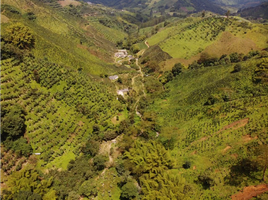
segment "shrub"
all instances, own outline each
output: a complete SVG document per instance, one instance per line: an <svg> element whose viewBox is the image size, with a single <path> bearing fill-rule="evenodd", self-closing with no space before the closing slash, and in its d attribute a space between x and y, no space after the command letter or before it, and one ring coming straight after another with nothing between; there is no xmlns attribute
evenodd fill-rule
<svg viewBox="0 0 268 200"><path fill-rule="evenodd" d="M235 53L230 54L230 61L233 63L239 62L240 61L239 57L240 58L239 54L235 52Z"/></svg>
<svg viewBox="0 0 268 200"><path fill-rule="evenodd" d="M191 65L190 63L188 67L190 69L197 69L201 67L197 62L198 61L194 61Z"/></svg>
<svg viewBox="0 0 268 200"><path fill-rule="evenodd" d="M13 105L12 107L4 108L2 108L1 113L1 132L2 140L7 140L5 139L14 140L18 138L24 134L26 128L25 121L25 113L21 106L19 105Z"/></svg>
<svg viewBox="0 0 268 200"><path fill-rule="evenodd" d="M20 49L31 49L34 47L35 43L35 38L32 31L27 27L20 23L17 23L13 24L8 27L7 28L5 33L3 37L3 40L7 43L12 44L16 46Z"/></svg>
<svg viewBox="0 0 268 200"><path fill-rule="evenodd" d="M128 182L120 189L122 190L121 197L123 199L132 199L138 196L138 190L134 183L132 182Z"/></svg>
<svg viewBox="0 0 268 200"><path fill-rule="evenodd" d="M96 155L98 156L94 157L93 161L94 165L97 170L102 170L105 168L105 164L107 160L108 162L108 158L106 156L100 155Z"/></svg>
<svg viewBox="0 0 268 200"><path fill-rule="evenodd" d="M242 64L236 64L234 67L234 68L233 72L237 72L241 71L242 66L240 65Z"/></svg>
<svg viewBox="0 0 268 200"><path fill-rule="evenodd" d="M177 63L177 65L176 63L172 69L172 73L174 77L175 77L181 73L182 71L183 65L181 63Z"/></svg>

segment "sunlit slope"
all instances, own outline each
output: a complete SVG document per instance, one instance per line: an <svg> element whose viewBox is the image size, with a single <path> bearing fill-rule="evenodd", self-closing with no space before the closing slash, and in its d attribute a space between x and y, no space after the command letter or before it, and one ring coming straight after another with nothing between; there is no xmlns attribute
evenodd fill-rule
<svg viewBox="0 0 268 200"><path fill-rule="evenodd" d="M268 36L268 25L254 24L240 18L227 19L220 17L209 17L204 19L196 19L191 22L189 19L167 27L162 29L156 34L152 36L147 40L150 45L159 45L161 49L174 58L174 61L188 64L195 60L199 60L200 53L205 52L212 56L219 57L224 54L230 54L235 52L240 53L247 53L252 50L261 50L267 46Z"/></svg>
<svg viewBox="0 0 268 200"><path fill-rule="evenodd" d="M131 9L137 11L142 11L149 14L151 9L155 11L155 13L160 14L172 12L185 13L195 11L209 10L210 11L223 14L225 11L217 5L208 0L131 0L127 1L123 0L91 0L91 2L96 3L100 3L107 6L114 7L120 9Z"/></svg>
<svg viewBox="0 0 268 200"><path fill-rule="evenodd" d="M217 66L194 70L188 70L183 72L173 81L165 85L166 93L146 109L147 111L156 113L158 119L157 124L163 128L158 134L164 138L169 134L173 134L172 137L176 138L178 142L171 154L177 158L178 163L190 162L190 169L182 169L182 174L189 182L196 183L198 177L204 176L209 177L210 183L210 190L203 190L201 193L202 188L196 188L196 193L199 199L204 199L211 195L218 198L227 199L238 190L249 184L259 184L259 179L249 177L238 181L238 176L233 176L234 170L234 163L251 157L250 152L259 145L263 144L267 144L267 123L268 119L267 106L267 81L260 82L256 82L254 78L258 70L263 70L262 75L267 74L268 62L267 58L262 58L257 57L245 62L241 62L242 68L240 72L233 73L234 65ZM261 178L262 173L253 171L255 177Z"/></svg>
<svg viewBox="0 0 268 200"><path fill-rule="evenodd" d="M10 59L2 61L1 74L1 107L11 106L17 103L23 106L27 114L26 119L27 131L25 136L31 144L34 153L41 153L39 164L50 169L53 165L59 168L66 168L69 161L77 156L83 143L92 135L92 126L97 123L107 124L100 128L104 131L110 123L110 120L115 113L118 102L112 93L112 89L105 85L94 81L84 74L71 69L67 69L63 66L45 61L39 61L27 58L20 65L17 61ZM35 81L38 74L38 81Z"/></svg>
<svg viewBox="0 0 268 200"><path fill-rule="evenodd" d="M167 38L163 41L158 44L162 50L170 54L174 58L189 58L201 52L208 46L218 39L219 35L224 32L226 28L230 22L225 20L221 18L207 18L190 24L182 28L179 32L172 36ZM157 33L161 35L161 32ZM148 40L148 41L150 45L150 40Z"/></svg>
<svg viewBox="0 0 268 200"><path fill-rule="evenodd" d="M47 4L43 4L37 1L30 1L30 2L23 0L18 2L14 0L8 1L4 0L2 3L3 13L10 19L10 23L16 20L30 27L35 33L37 39L36 42L36 47L33 52L36 57L41 59L45 58L56 63L63 63L75 69L81 68L92 74L109 73L113 72L115 70L112 65L107 63L112 63L113 59L112 58L115 51L115 44L107 39L94 28L94 24L90 23L81 17L73 16L67 13L61 12L56 9L51 7ZM29 13L35 17L35 19L29 19ZM5 31L4 25L2 31ZM106 35L110 33L107 31Z"/></svg>

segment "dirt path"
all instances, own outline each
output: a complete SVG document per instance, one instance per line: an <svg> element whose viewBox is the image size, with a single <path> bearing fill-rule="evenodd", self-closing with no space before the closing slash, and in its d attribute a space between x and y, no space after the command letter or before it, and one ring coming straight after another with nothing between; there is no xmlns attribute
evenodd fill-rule
<svg viewBox="0 0 268 200"><path fill-rule="evenodd" d="M136 64L139 68L138 72L140 73L136 76L132 78L132 87L134 88L135 83L135 79L138 77L141 77L142 79L142 89L143 95L139 96L137 100L134 105L136 114L142 119L142 116L140 112L139 114L137 107L138 109L138 103L140 100L142 96L146 97L145 87L143 81L144 83L144 73L143 73L140 65L139 64L139 60L140 59L136 58ZM145 43L147 46L148 47L150 46L148 45L147 45L147 41L145 41ZM140 54L142 55L145 51L144 51Z"/></svg>
<svg viewBox="0 0 268 200"><path fill-rule="evenodd" d="M148 42L147 41L146 39L145 44L148 48L150 47Z"/></svg>
<svg viewBox="0 0 268 200"><path fill-rule="evenodd" d="M265 192L268 192L268 185L266 184L260 184L262 185L253 186L249 186L244 188L243 190L244 191L237 194L232 195L231 198L233 200L248 200L261 194Z"/></svg>
<svg viewBox="0 0 268 200"><path fill-rule="evenodd" d="M131 82L132 88L135 88L136 80L135 82L136 78L140 77L142 78L141 87L142 85L141 89L143 93L143 94L138 97L137 100L134 105L136 114L142 119L142 117L141 113L139 113L137 109L138 107L138 103L143 96L146 97L145 87L143 81L144 83L144 73L143 73L140 65L139 64L139 60L140 59L136 58L136 64L139 68L139 70L137 71L139 74L133 77L132 76ZM142 56L145 51L145 49L143 50L141 50L140 56ZM149 48L149 45L147 41L144 41L145 45Z"/></svg>

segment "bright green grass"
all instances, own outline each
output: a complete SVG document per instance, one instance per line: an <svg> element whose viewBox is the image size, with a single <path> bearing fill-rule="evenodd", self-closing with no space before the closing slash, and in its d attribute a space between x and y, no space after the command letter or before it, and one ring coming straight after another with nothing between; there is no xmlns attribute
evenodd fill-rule
<svg viewBox="0 0 268 200"><path fill-rule="evenodd" d="M162 50L170 54L174 58L189 58L203 51L206 47L210 45L219 38L222 32L227 24L223 19L208 18L200 22L197 22L186 27L180 32L173 36L172 36L160 43ZM152 41L155 42L162 40L164 36L154 40Z"/></svg>
<svg viewBox="0 0 268 200"><path fill-rule="evenodd" d="M160 31L154 35L153 35L147 40L150 45L154 45L159 43L173 36L180 33L183 27L184 27L194 22L191 20L178 20L174 21L174 19L171 19L171 25L167 26L169 27L164 28ZM193 20L198 20L197 18Z"/></svg>
<svg viewBox="0 0 268 200"><path fill-rule="evenodd" d="M47 168L53 168L54 166L59 169L66 170L68 165L71 160L75 160L75 156L76 157L74 153L70 151L69 152L64 154L61 156L56 158L51 162L47 165Z"/></svg>
<svg viewBox="0 0 268 200"><path fill-rule="evenodd" d="M120 30L110 28L103 25L98 22L92 22L92 26L99 32L97 33L104 35L105 38L110 41L114 43L116 43L118 41L123 40L126 36L127 38L127 34Z"/></svg>

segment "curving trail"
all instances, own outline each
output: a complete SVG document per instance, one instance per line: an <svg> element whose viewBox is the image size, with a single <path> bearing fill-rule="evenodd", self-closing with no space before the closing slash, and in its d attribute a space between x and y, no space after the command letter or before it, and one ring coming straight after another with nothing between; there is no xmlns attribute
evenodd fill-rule
<svg viewBox="0 0 268 200"><path fill-rule="evenodd" d="M139 68L138 72L140 73L138 75L133 77L132 80L132 86L133 88L135 84L135 80L137 77L141 77L142 79L142 89L143 95L139 96L137 100L134 105L136 114L142 119L142 115L138 112L137 107L138 109L138 105L137 105L141 98L141 97L145 96L143 97L146 97L145 87L143 81L144 83L144 73L143 73L140 65L139 64L139 60L140 59L136 58L136 64ZM146 40L145 42L146 45L149 49L149 46ZM143 55L143 54L145 51L146 50L142 51L141 55Z"/></svg>
<svg viewBox="0 0 268 200"><path fill-rule="evenodd" d="M233 200L248 200L254 197L256 197L256 196L268 191L268 185L266 184L260 184L262 185L253 186L249 186L244 188L243 190L244 191L237 194L232 195L231 198Z"/></svg>

